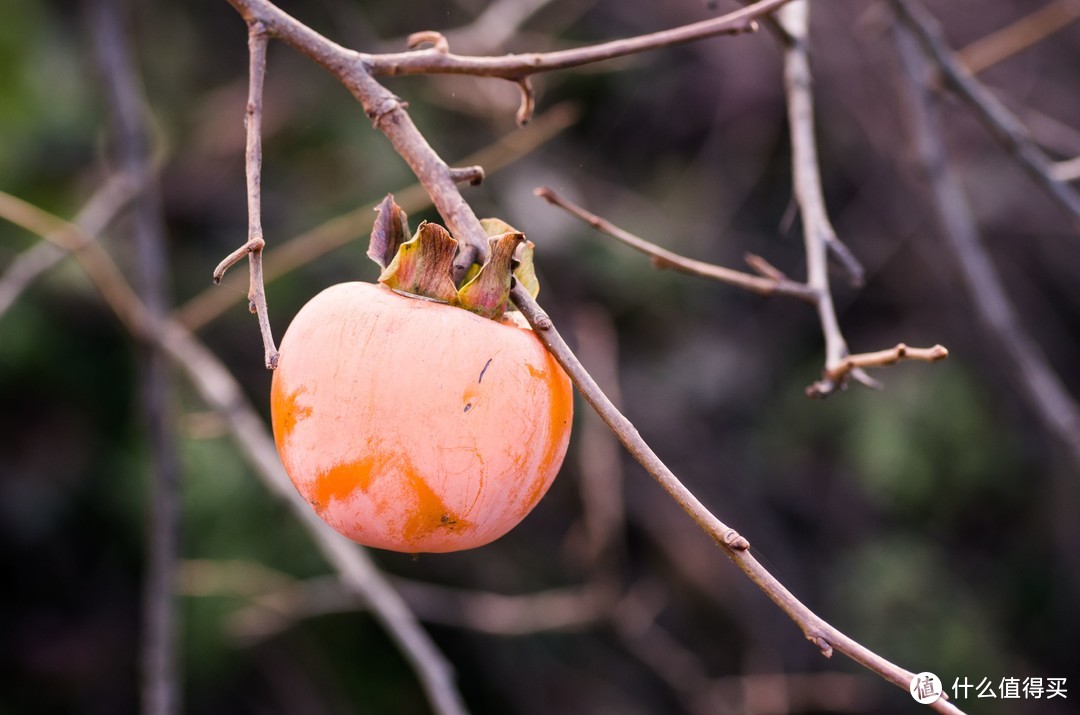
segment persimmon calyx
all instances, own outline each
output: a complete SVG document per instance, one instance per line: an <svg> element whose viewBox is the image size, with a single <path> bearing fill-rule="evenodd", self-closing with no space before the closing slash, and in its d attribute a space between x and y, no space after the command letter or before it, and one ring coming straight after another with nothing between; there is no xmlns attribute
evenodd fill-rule
<svg viewBox="0 0 1080 715"><path fill-rule="evenodd" d="M448 303L455 303L457 299L457 289L451 277L452 265L458 244L443 227L423 221L412 239L400 245L395 256L379 277L380 282L395 290Z"/></svg>
<svg viewBox="0 0 1080 715"><path fill-rule="evenodd" d="M410 233L407 214L396 202L392 194L388 194L375 210L377 215L370 237L367 253L369 258L385 270L397 255L400 246L410 240Z"/></svg>
<svg viewBox="0 0 1080 715"><path fill-rule="evenodd" d="M410 239L408 217L389 193L376 209L377 215L371 234L367 255L383 269L378 280L397 292L456 305L490 319L500 319L509 307L509 293L516 279L534 298L540 289L533 263L534 245L524 235L499 218L482 219L481 224L489 239L489 254L483 265L473 264L457 286L452 279L453 263L459 244L442 226L423 221Z"/></svg>
<svg viewBox="0 0 1080 715"><path fill-rule="evenodd" d="M526 238L516 246L511 266L513 276L532 297L536 298L539 292L539 282L535 270L533 261L535 245ZM481 219L481 224L486 234L490 237L497 237L508 232L521 233L501 219L495 218Z"/></svg>
<svg viewBox="0 0 1080 715"><path fill-rule="evenodd" d="M488 318L495 319L500 317L505 313L512 284L512 264L516 247L524 241L524 235L517 232L507 232L495 237L489 238L489 257L476 275L458 290L458 297L461 307Z"/></svg>

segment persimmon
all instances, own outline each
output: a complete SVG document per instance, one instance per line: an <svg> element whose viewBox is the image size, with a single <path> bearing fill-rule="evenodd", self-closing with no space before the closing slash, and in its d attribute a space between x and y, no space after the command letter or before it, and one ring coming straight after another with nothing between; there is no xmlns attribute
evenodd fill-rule
<svg viewBox="0 0 1080 715"><path fill-rule="evenodd" d="M283 463L296 488L330 526L350 539L369 546L405 552L448 552L485 545L516 526L545 494L559 470L568 445L572 414L572 389L568 377L529 328L507 318L489 319L457 306L399 294L384 285L354 283L337 284L318 294L299 311L283 338L271 393L273 432Z"/></svg>

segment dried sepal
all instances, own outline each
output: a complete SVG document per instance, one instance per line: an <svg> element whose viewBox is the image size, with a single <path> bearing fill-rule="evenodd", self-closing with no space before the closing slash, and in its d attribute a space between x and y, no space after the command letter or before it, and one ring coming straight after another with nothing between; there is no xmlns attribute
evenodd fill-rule
<svg viewBox="0 0 1080 715"><path fill-rule="evenodd" d="M395 290L452 304L457 299L457 291L451 276L452 264L457 248L457 243L443 227L429 222L422 222L412 239L400 245L392 260L379 277L380 282Z"/></svg>
<svg viewBox="0 0 1080 715"><path fill-rule="evenodd" d="M530 241L526 239L516 248L514 259L513 275L526 291L535 299L538 295L540 287L535 270L533 259L535 245Z"/></svg>
<svg viewBox="0 0 1080 715"><path fill-rule="evenodd" d="M489 237L497 237L509 232L518 232L516 229L501 219L495 218L485 218L480 220L481 225L485 233Z"/></svg>
<svg viewBox="0 0 1080 715"><path fill-rule="evenodd" d="M396 202L392 194L388 194L376 208L377 216L371 234L367 253L368 257L385 270L391 263L397 254L400 246L410 240L410 234L407 214Z"/></svg>
<svg viewBox="0 0 1080 715"><path fill-rule="evenodd" d="M534 268L533 259L535 245L526 239L517 246L512 265L512 274L535 299L539 292L539 282ZM482 228L489 237L497 237L509 232L518 233L516 229L501 219L495 218L486 218L481 220Z"/></svg>
<svg viewBox="0 0 1080 715"><path fill-rule="evenodd" d="M490 319L500 318L506 310L512 281L512 265L516 248L524 239L524 235L515 231L509 231L489 239L490 253L489 257L475 277L458 290L458 298L460 306Z"/></svg>

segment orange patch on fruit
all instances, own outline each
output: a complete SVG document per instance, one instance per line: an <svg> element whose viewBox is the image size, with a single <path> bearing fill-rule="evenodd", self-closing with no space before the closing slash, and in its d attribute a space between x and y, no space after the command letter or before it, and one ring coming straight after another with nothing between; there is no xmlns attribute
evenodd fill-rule
<svg viewBox="0 0 1080 715"><path fill-rule="evenodd" d="M419 543L434 532L440 530L464 532L474 529L476 525L448 509L442 498L429 486L425 479L410 469L406 477L409 487L415 495L416 506L402 529L402 537L410 543Z"/></svg>
<svg viewBox="0 0 1080 715"><path fill-rule="evenodd" d="M303 386L299 387L287 394L284 394L279 382L275 381L272 385L271 395L272 403L273 429L275 436L275 440L280 446L293 431L299 421L311 416L313 408L309 405L299 405L299 398L307 389Z"/></svg>
<svg viewBox="0 0 1080 715"><path fill-rule="evenodd" d="M357 462L337 465L319 474L315 479L309 495L309 500L318 512L322 513L331 503L335 499L346 499L358 489L366 491L370 486L372 479L372 460L367 459Z"/></svg>

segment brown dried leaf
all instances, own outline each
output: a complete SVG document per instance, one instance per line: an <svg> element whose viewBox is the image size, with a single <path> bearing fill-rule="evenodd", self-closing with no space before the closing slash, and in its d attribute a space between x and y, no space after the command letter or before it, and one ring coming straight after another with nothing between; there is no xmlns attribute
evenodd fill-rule
<svg viewBox="0 0 1080 715"><path fill-rule="evenodd" d="M367 255L384 270L388 267L397 254L400 246L409 240L409 230L407 214L396 202L392 194L388 194L376 208L377 216L371 234Z"/></svg>

